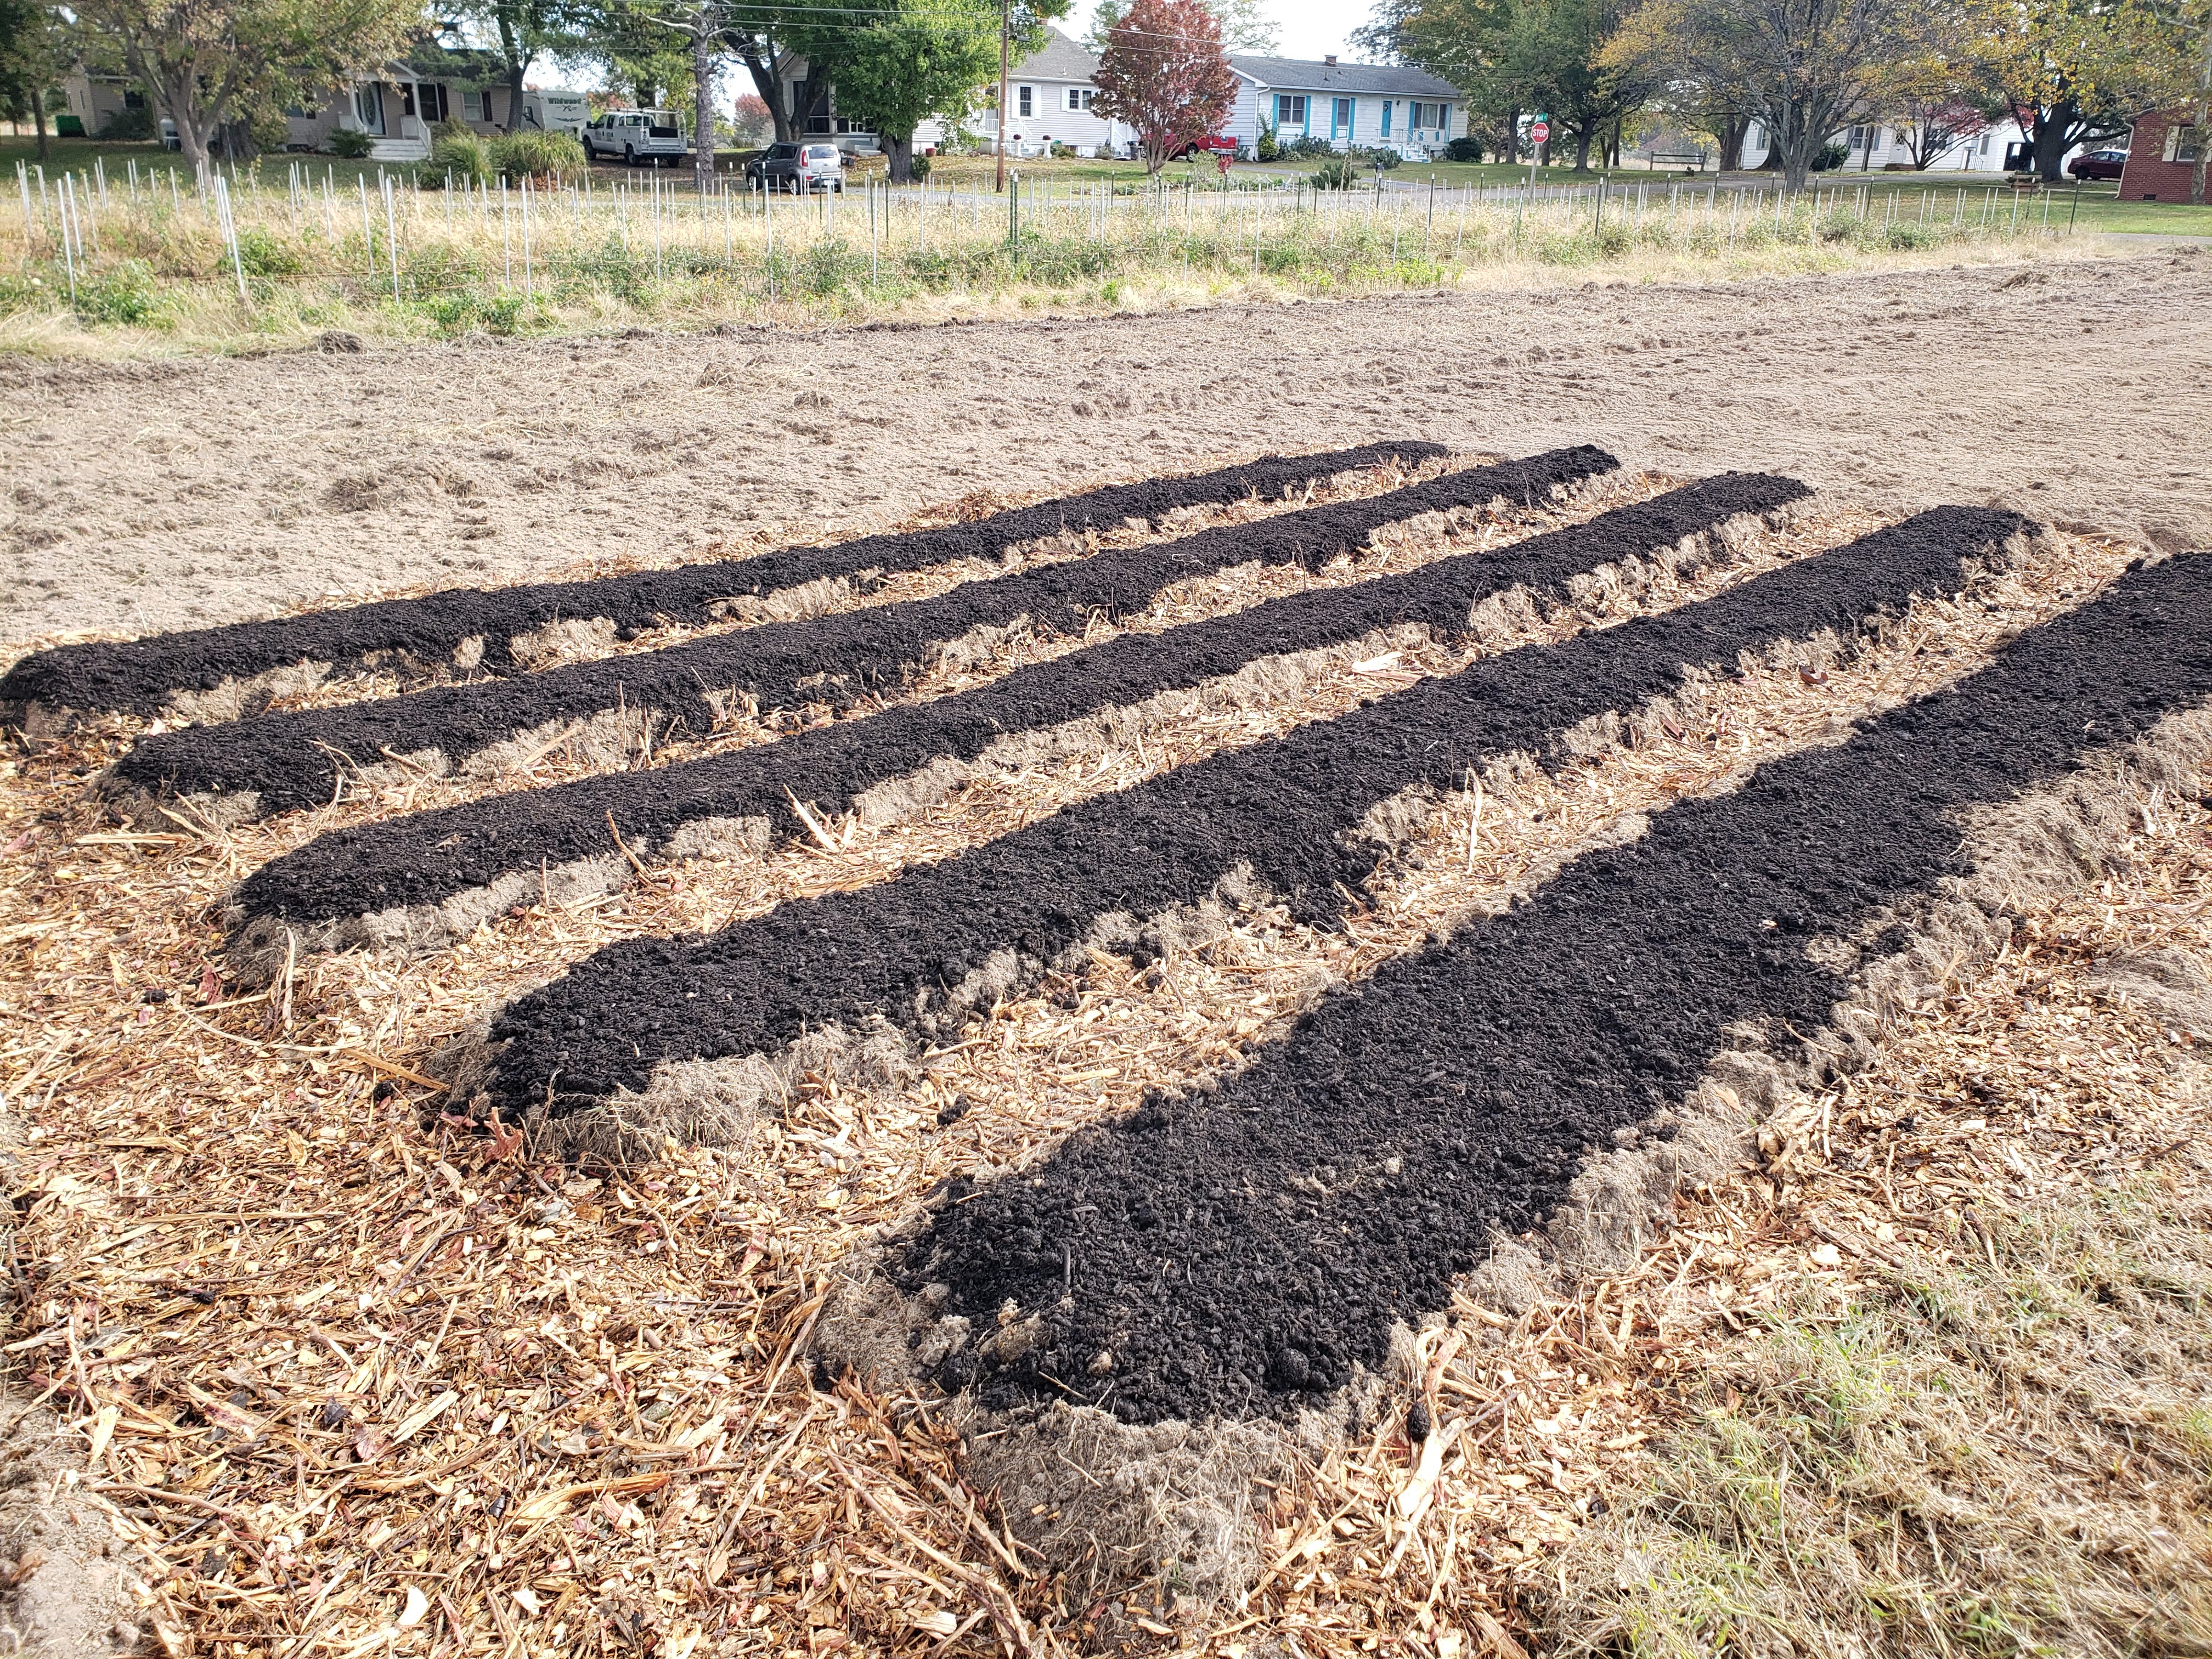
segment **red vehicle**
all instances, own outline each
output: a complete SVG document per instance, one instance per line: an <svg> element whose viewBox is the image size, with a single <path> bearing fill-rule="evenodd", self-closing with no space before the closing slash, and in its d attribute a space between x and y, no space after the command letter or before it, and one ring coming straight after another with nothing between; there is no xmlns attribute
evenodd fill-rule
<svg viewBox="0 0 2212 1659"><path fill-rule="evenodd" d="M2129 151L2116 149L2101 149L2085 153L2073 159L2068 165L2068 171L2079 180L2117 180L2121 178L2128 158Z"/></svg>
<svg viewBox="0 0 2212 1659"><path fill-rule="evenodd" d="M1237 141L1230 136L1216 134L1200 137L1189 142L1182 149L1176 153L1175 160L1187 159L1201 153L1234 156L1237 149Z"/></svg>

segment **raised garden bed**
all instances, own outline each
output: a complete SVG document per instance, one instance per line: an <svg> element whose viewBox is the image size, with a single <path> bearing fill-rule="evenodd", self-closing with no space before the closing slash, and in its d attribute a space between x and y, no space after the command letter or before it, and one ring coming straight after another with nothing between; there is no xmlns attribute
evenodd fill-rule
<svg viewBox="0 0 2212 1659"><path fill-rule="evenodd" d="M977 1333L936 1366L945 1387L976 1389L986 1403L1095 1402L1128 1422L1285 1413L1383 1363L1391 1326L1445 1307L1455 1277L1477 1266L1493 1237L1535 1228L1560 1201L1591 1152L1641 1125L1660 1135L1711 1060L1747 1025L1771 1032L1778 1048L1826 1027L1850 981L1838 945L1856 937L1868 958L1896 947L1865 933L1964 876L1962 817L2061 776L2086 754L2132 740L2212 691L2212 556L2136 569L2098 599L2021 637L1964 683L1865 722L1848 741L1770 763L1735 793L1676 804L1632 844L1587 854L1516 911L1472 925L1325 1003L1214 1093L1153 1098L1125 1121L1079 1133L1048 1161L942 1210L896 1253L903 1287ZM983 1340L1010 1327L1009 1307L1022 1316L1021 1340ZM1753 586L1814 574L1820 559Z"/></svg>
<svg viewBox="0 0 2212 1659"><path fill-rule="evenodd" d="M879 887L799 901L708 936L618 942L512 1005L494 1021L489 1103L513 1117L547 1106L556 1115L599 1108L621 1091L643 1092L666 1062L755 1061L822 1030L933 1031L957 1026L975 1002L1009 994L1091 940L1143 945L1154 920L1215 901L1231 880L1285 899L1294 917L1325 921L1373 871L1377 851L1351 836L1375 806L1410 789L1446 787L1497 759L1522 752L1556 759L1560 736L1590 718L1629 711L1677 689L1692 665L1732 665L1741 651L1832 631L1850 637L1871 617L1901 611L1914 595L1955 592L1972 561L1994 554L2029 527L2016 514L1943 507L1745 583L1715 599L1548 646L1508 653L1243 750L1218 755L1072 809Z"/></svg>
<svg viewBox="0 0 2212 1659"><path fill-rule="evenodd" d="M378 665L422 684L471 668L506 674L527 669L513 647L554 624L603 622L615 638L645 628L714 621L732 598L776 593L826 580L916 570L967 558L988 557L1066 532L1110 529L1130 519L1155 522L1178 508L1279 496L1332 476L1389 464L1432 461L1446 453L1437 444L1406 441L1262 460L1190 476L1114 485L937 529L881 534L825 547L793 547L763 555L603 578L446 592L246 623L61 647L27 656L0 679L0 726L41 737L63 731L86 714L117 712L149 717L224 691L247 709L272 689Z"/></svg>
<svg viewBox="0 0 2212 1659"><path fill-rule="evenodd" d="M347 770L382 767L398 757L434 771L504 769L567 737L610 767L678 734L707 735L726 712L743 705L769 712L897 686L956 643L1024 623L1041 629L1079 632L1091 614L1140 611L1171 584L1249 562L1315 566L1364 544L1376 530L1433 513L1483 507L1499 499L1531 504L1617 465L1603 452L1585 447L1446 474L1376 497L1334 503L957 587L933 599L714 635L643 654L583 662L537 674L163 733L142 739L112 771L108 784L121 801L183 795L227 822L330 802Z"/></svg>
<svg viewBox="0 0 2212 1659"><path fill-rule="evenodd" d="M1475 606L1508 589L1556 597L1573 576L1686 544L1739 518L1771 514L1807 494L1800 483L1771 476L1729 474L1491 552L1451 556L1410 571L1339 588L1278 598L1242 611L1156 635L1130 634L1012 673L975 690L793 734L773 744L656 769L605 775L542 790L499 794L438 811L333 831L263 867L241 884L232 904L233 963L244 967L257 952L280 962L288 948L337 948L386 938L439 945L559 873L563 892L627 880L632 869L621 847L641 856L740 823L775 835L803 833L796 800L838 817L873 788L984 756L996 744L1237 672L1253 661L1346 643L1393 625L1419 624L1443 641L1461 636Z"/></svg>

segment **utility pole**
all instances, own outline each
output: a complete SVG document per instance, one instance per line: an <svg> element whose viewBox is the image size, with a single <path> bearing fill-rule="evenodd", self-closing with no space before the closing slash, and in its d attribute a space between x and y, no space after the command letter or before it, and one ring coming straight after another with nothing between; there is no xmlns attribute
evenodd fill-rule
<svg viewBox="0 0 2212 1659"><path fill-rule="evenodd" d="M1001 0L1001 70L999 92L996 191L1003 194L1006 188L1006 144L1009 119L1010 35L1010 13L1012 0Z"/></svg>

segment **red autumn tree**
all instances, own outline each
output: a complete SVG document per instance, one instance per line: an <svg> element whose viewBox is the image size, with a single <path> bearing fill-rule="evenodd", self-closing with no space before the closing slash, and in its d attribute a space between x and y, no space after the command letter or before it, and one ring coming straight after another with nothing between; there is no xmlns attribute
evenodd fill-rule
<svg viewBox="0 0 2212 1659"><path fill-rule="evenodd" d="M1167 160L1218 130L1233 105L1236 82L1223 46L1219 23L1199 0L1136 0L1108 33L1095 80L1097 112L1135 129L1148 173L1157 173Z"/></svg>

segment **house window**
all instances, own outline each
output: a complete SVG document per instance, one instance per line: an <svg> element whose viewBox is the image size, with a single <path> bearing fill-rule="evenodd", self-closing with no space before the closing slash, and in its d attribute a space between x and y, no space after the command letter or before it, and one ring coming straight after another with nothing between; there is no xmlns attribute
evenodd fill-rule
<svg viewBox="0 0 2212 1659"><path fill-rule="evenodd" d="M1279 94L1275 97L1276 123L1279 130L1293 127L1303 130L1306 125L1308 113L1308 100L1306 95Z"/></svg>
<svg viewBox="0 0 2212 1659"><path fill-rule="evenodd" d="M383 103L380 84L371 82L356 85L354 94L355 112L362 131L375 136L383 136L386 131Z"/></svg>
<svg viewBox="0 0 2212 1659"><path fill-rule="evenodd" d="M1095 98L1095 90L1072 87L1065 90L1065 110L1071 112L1088 111L1092 108Z"/></svg>
<svg viewBox="0 0 2212 1659"><path fill-rule="evenodd" d="M1990 136L1985 132L1979 139L1978 153L1983 155L1990 155Z"/></svg>
<svg viewBox="0 0 2212 1659"><path fill-rule="evenodd" d="M1332 138L1342 137L1347 139L1352 136L1353 119L1353 99L1340 96L1333 100L1331 132Z"/></svg>
<svg viewBox="0 0 2212 1659"><path fill-rule="evenodd" d="M2178 126L2169 133L2166 157L2167 161L2194 164L2198 155L2198 131L2194 126Z"/></svg>
<svg viewBox="0 0 2212 1659"><path fill-rule="evenodd" d="M1022 118L1031 118L1034 114L1034 88L1024 84L1018 88L1018 115Z"/></svg>
<svg viewBox="0 0 2212 1659"><path fill-rule="evenodd" d="M126 109L137 110L147 108L146 96L143 92L137 89L129 89L125 92L123 98L124 106Z"/></svg>
<svg viewBox="0 0 2212 1659"><path fill-rule="evenodd" d="M1441 130L1444 125L1445 105L1414 100L1410 106L1409 126L1416 131L1434 128Z"/></svg>
<svg viewBox="0 0 2212 1659"><path fill-rule="evenodd" d="M448 91L445 85L435 83L418 83L415 89L417 107L416 111L425 122L434 125L443 123L449 118Z"/></svg>

